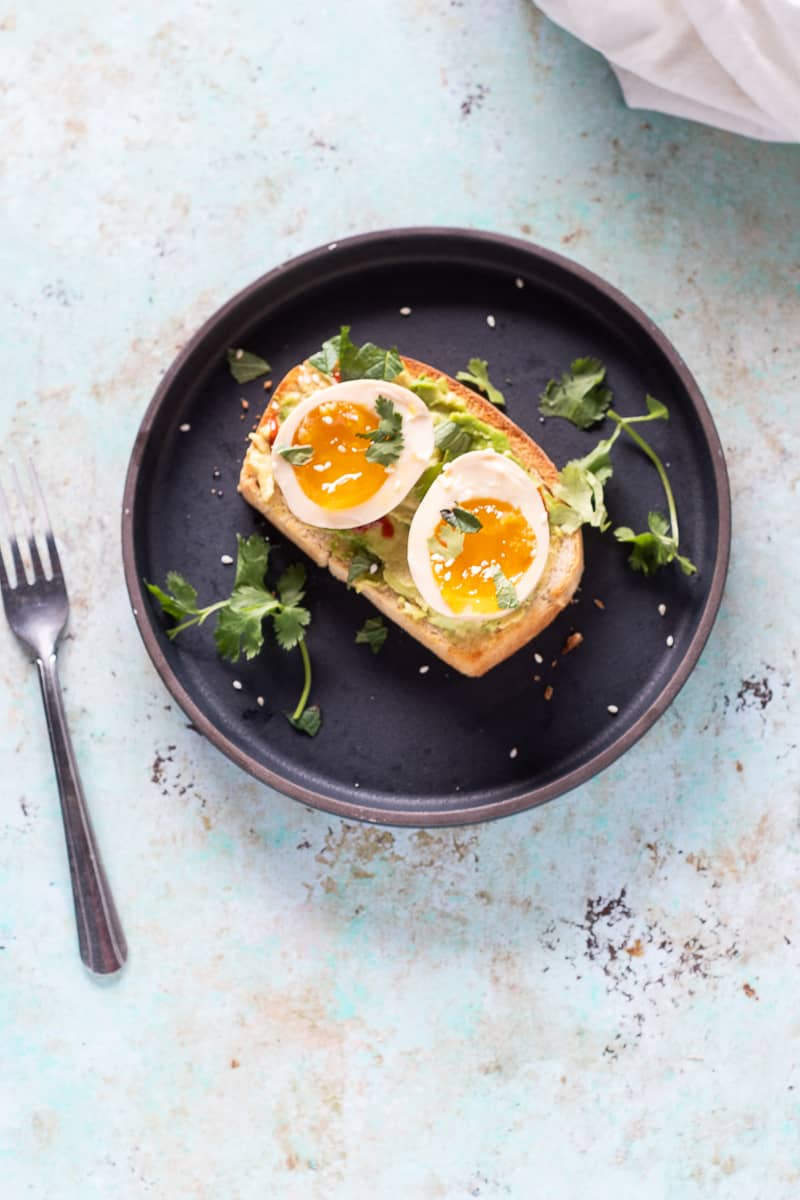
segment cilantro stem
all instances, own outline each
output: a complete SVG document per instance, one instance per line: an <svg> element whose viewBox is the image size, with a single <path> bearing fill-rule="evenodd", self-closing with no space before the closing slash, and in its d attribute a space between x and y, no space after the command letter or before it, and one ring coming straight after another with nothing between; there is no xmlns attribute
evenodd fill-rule
<svg viewBox="0 0 800 1200"><path fill-rule="evenodd" d="M659 476L664 490L668 505L671 535L677 548L679 541L679 532L677 512L673 492L664 467L662 461L646 440L632 427L632 423L640 423L656 418L655 414L633 418L625 418L616 413L613 409L609 409L607 415L621 428L627 433L652 462Z"/></svg>
<svg viewBox="0 0 800 1200"><path fill-rule="evenodd" d="M310 659L304 637L301 636L297 643L300 650L303 661L304 669L304 686L299 700L291 719L295 721L299 720L305 709L310 692L312 679Z"/></svg>
<svg viewBox="0 0 800 1200"><path fill-rule="evenodd" d="M202 624L210 614L224 607L228 604L228 600L224 600L213 604L201 610L195 615L178 625L168 630L168 636L172 639L183 630L196 624Z"/></svg>

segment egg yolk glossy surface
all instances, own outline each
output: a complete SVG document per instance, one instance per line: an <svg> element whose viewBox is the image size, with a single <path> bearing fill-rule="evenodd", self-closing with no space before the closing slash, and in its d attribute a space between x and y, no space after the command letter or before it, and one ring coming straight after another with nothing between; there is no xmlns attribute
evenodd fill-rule
<svg viewBox="0 0 800 1200"><path fill-rule="evenodd" d="M305 495L321 508L339 511L358 505L374 496L386 482L387 472L383 465L369 461L366 456L370 443L364 436L377 428L379 422L376 414L363 406L343 401L322 402L306 414L298 426L292 440L294 446L311 445L314 454L307 463L295 467L296 478Z"/></svg>
<svg viewBox="0 0 800 1200"><path fill-rule="evenodd" d="M532 564L535 556L537 540L535 532L518 507L504 500L475 498L459 506L474 515L481 523L481 529L463 535L463 548L454 558L448 557L445 541L448 527L443 520L436 527L431 544L431 565L441 596L454 614L462 613L467 608L474 613L496 614L498 609L495 574L499 568L512 585L516 585ZM441 552L434 547L442 545Z"/></svg>

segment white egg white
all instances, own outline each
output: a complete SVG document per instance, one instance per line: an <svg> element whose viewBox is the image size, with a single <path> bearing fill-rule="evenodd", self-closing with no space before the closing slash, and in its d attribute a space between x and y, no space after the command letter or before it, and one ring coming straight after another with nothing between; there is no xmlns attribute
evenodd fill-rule
<svg viewBox="0 0 800 1200"><path fill-rule="evenodd" d="M376 380L355 380L324 388L301 401L280 426L272 450L272 465L275 478L291 511L301 520L314 527L332 529L353 528L378 519L397 506L410 491L429 462L434 448L434 424L427 406L410 390L391 382ZM279 451L291 446L296 430L308 413L323 402L336 401L358 405L375 412L375 401L381 396L391 400L396 411L402 414L403 448L398 459L387 470L386 482L371 497L359 504L345 509L329 509L319 505L309 498L300 486L295 469Z"/></svg>
<svg viewBox="0 0 800 1200"><path fill-rule="evenodd" d="M515 462L491 449L466 453L447 464L431 486L416 511L410 528L408 546L408 564L414 583L426 604L437 613L463 620L485 620L506 615L506 610L500 610L495 614L465 610L455 614L443 598L434 573L428 544L441 520L441 512L480 498L505 501L519 509L532 528L536 538L536 547L531 565L514 585L517 598L520 603L531 594L543 572L549 551L549 527L547 513L536 482Z"/></svg>

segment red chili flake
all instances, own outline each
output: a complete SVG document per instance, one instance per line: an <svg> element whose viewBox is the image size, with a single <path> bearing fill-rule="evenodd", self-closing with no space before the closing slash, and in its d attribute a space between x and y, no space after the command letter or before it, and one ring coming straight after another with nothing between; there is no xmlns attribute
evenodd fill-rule
<svg viewBox="0 0 800 1200"><path fill-rule="evenodd" d="M602 610L606 609L603 601L598 598L593 598L593 602L596 607Z"/></svg>
<svg viewBox="0 0 800 1200"><path fill-rule="evenodd" d="M273 443L278 431L280 423L277 412L268 409L263 424L264 431L269 445Z"/></svg>
<svg viewBox="0 0 800 1200"><path fill-rule="evenodd" d="M337 365L331 372L332 377L337 383L341 381L341 371L339 366Z"/></svg>
<svg viewBox="0 0 800 1200"><path fill-rule="evenodd" d="M394 537L394 528L392 520L388 516L384 516L381 520L381 533L383 537L388 539Z"/></svg>

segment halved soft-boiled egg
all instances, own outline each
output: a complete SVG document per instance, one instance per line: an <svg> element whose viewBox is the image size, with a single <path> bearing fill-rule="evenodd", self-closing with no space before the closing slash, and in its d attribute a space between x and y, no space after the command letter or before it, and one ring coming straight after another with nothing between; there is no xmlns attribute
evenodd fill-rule
<svg viewBox="0 0 800 1200"><path fill-rule="evenodd" d="M414 516L409 533L408 562L413 581L427 605L439 614L466 620L486 620L503 616L523 602L533 591L544 569L550 547L547 512L536 481L509 458L490 449L465 454L447 464L426 493Z"/></svg>
<svg viewBox="0 0 800 1200"><path fill-rule="evenodd" d="M434 448L434 424L427 406L411 390L387 381L357 380L326 387L302 400L281 424L272 449L273 472L291 511L302 521L316 527L334 529L353 528L384 516L408 494L429 462Z"/></svg>

